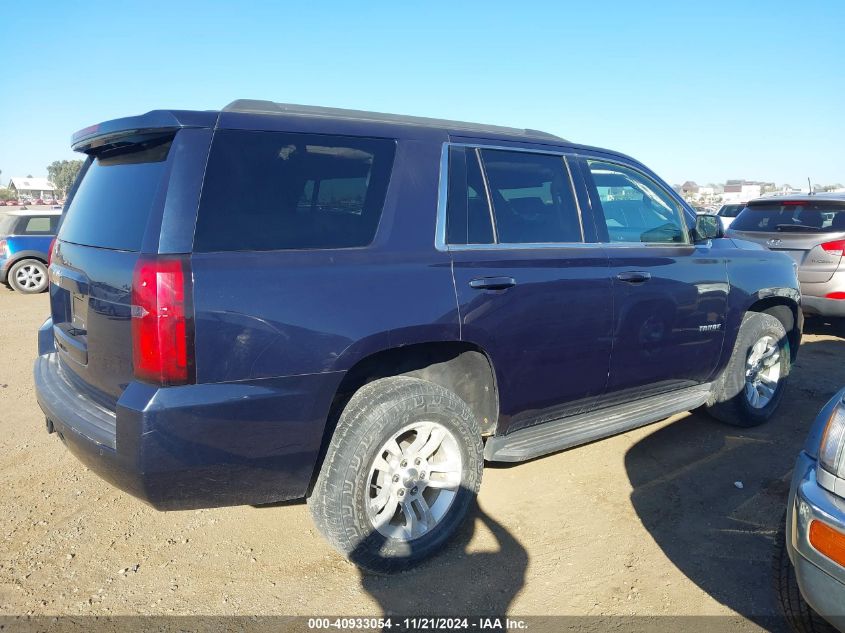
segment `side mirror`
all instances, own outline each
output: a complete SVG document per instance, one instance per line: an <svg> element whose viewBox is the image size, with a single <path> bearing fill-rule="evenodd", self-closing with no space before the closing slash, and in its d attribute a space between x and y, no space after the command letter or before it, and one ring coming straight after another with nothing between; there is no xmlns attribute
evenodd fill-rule
<svg viewBox="0 0 845 633"><path fill-rule="evenodd" d="M693 241L698 242L721 238L724 237L724 231L719 217L714 215L697 215L695 226L693 230Z"/></svg>

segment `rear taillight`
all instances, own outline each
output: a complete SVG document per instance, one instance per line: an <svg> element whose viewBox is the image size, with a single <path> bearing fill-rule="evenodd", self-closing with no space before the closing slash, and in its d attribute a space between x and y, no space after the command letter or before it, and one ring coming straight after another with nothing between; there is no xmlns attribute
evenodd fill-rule
<svg viewBox="0 0 845 633"><path fill-rule="evenodd" d="M141 256L135 267L132 288L132 333L134 374L137 379L164 386L188 384L194 381L194 360L192 290L191 273L187 256Z"/></svg>
<svg viewBox="0 0 845 633"><path fill-rule="evenodd" d="M10 254L7 241L5 239L0 241L0 256L7 258L9 258Z"/></svg>
<svg viewBox="0 0 845 633"><path fill-rule="evenodd" d="M825 295L825 298L829 299L838 300L845 300L845 292L832 292Z"/></svg>
<svg viewBox="0 0 845 633"><path fill-rule="evenodd" d="M54 237L51 242L49 247L47 260L48 266L51 264L53 258L54 252L55 246L56 248L57 239Z"/></svg>
<svg viewBox="0 0 845 633"><path fill-rule="evenodd" d="M845 240L839 240L821 244L821 247L827 252L837 255L842 256L845 251Z"/></svg>

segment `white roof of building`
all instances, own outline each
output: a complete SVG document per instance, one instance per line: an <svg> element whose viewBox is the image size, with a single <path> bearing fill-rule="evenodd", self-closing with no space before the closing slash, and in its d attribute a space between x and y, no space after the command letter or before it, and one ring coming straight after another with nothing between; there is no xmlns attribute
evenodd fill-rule
<svg viewBox="0 0 845 633"><path fill-rule="evenodd" d="M12 177L9 184L9 188L13 185L18 190L55 190L55 186L47 178L41 177L35 177L31 178L23 177Z"/></svg>

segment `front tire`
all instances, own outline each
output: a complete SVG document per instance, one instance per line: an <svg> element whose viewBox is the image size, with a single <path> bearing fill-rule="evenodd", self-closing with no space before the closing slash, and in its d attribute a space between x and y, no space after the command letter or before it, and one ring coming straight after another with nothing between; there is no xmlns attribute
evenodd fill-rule
<svg viewBox="0 0 845 633"><path fill-rule="evenodd" d="M780 606L789 625L795 633L836 633L833 627L809 606L801 594L795 571L789 558L785 542L786 534L785 526L786 516L783 517L775 539L775 557L773 563L774 570L775 588Z"/></svg>
<svg viewBox="0 0 845 633"><path fill-rule="evenodd" d="M32 259L23 259L13 265L9 271L7 279L9 285L16 291L26 294L37 294L46 290L48 286L48 273L46 264L38 260Z"/></svg>
<svg viewBox="0 0 845 633"><path fill-rule="evenodd" d="M742 321L732 355L726 368L714 385L713 395L707 409L712 416L726 423L740 427L752 427L762 424L771 418L782 399L791 364L790 348L785 328L777 318L765 313L747 313Z"/></svg>
<svg viewBox="0 0 845 633"><path fill-rule="evenodd" d="M398 571L412 566L439 551L463 522L480 485L483 466L483 449L478 422L466 403L448 389L423 380L406 377L392 377L374 381L356 392L344 409L334 433L308 505L317 528L340 553L362 568L381 573Z"/></svg>

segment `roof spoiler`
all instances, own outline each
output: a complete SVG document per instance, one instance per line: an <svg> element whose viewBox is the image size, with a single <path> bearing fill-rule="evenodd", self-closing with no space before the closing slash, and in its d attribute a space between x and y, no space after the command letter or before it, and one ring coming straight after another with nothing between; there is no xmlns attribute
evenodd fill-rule
<svg viewBox="0 0 845 633"><path fill-rule="evenodd" d="M173 132L185 128L209 128L214 126L218 116L216 112L181 111L177 110L154 110L142 115L111 120L84 128L72 135L71 146L74 151L87 152L97 148L114 144L118 139L127 140L127 137L146 136L151 134Z"/></svg>

